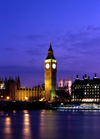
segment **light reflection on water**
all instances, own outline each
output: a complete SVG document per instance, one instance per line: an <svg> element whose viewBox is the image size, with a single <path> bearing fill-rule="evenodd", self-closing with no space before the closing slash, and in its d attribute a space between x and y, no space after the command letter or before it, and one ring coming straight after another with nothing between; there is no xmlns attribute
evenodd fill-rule
<svg viewBox="0 0 100 139"><path fill-rule="evenodd" d="M9 117L5 117L5 120L4 127L5 125L4 132L7 139L10 139L12 134L11 123L11 118Z"/></svg>
<svg viewBox="0 0 100 139"><path fill-rule="evenodd" d="M72 139L88 139L88 138L92 139L96 138L95 139L99 138L100 117L100 112L98 111L64 111L66 112L58 111L42 110L30 111L27 110L23 111L14 111L4 112L0 112L0 139L67 139L65 138Z"/></svg>
<svg viewBox="0 0 100 139"><path fill-rule="evenodd" d="M40 134L45 134L43 133L45 129L44 130L45 122L45 110L42 110L40 114L40 127L39 125L40 129Z"/></svg>
<svg viewBox="0 0 100 139"><path fill-rule="evenodd" d="M4 115L4 112L2 111L1 110L0 115Z"/></svg>
<svg viewBox="0 0 100 139"><path fill-rule="evenodd" d="M55 113L56 112L49 110L51 111L42 110L40 114L40 119L39 130L40 128L39 133L39 138L44 139L44 138L47 139L45 138L52 139L59 138L59 137L58 134L59 136L58 129L58 123L57 119L58 121L57 116Z"/></svg>
<svg viewBox="0 0 100 139"><path fill-rule="evenodd" d="M30 120L30 116L27 110L22 111L24 112L23 123L23 136L28 137L32 136L31 135L31 131L30 122L31 124Z"/></svg>

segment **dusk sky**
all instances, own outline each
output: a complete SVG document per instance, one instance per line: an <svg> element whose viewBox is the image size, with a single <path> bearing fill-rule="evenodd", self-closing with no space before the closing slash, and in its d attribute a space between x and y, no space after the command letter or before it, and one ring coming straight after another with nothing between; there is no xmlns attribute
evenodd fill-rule
<svg viewBox="0 0 100 139"><path fill-rule="evenodd" d="M59 78L64 78L62 79L70 78L74 81L78 73L80 80L84 74L86 74L92 78L94 77L94 73L97 73L97 77L100 78L100 0L0 0L0 77L4 79L5 77L9 78L9 75L15 79L16 76L19 76L21 81L21 86L32 87L36 85L44 83L44 61L47 55L47 51L48 51L51 39L51 44L54 51L54 55L57 60L57 83Z"/></svg>

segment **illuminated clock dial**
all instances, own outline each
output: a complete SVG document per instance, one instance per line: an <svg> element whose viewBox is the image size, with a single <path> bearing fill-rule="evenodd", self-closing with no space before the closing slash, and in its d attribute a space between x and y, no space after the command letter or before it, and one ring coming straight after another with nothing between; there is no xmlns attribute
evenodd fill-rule
<svg viewBox="0 0 100 139"><path fill-rule="evenodd" d="M49 69L50 65L51 64L46 64L46 68Z"/></svg>
<svg viewBox="0 0 100 139"><path fill-rule="evenodd" d="M56 64L53 63L52 66L53 70L54 69L56 68Z"/></svg>

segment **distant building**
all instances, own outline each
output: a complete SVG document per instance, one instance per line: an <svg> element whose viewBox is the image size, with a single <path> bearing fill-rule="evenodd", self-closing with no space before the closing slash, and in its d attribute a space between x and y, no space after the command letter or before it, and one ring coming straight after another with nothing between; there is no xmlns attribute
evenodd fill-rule
<svg viewBox="0 0 100 139"><path fill-rule="evenodd" d="M69 95L71 95L71 90L72 80L70 79L59 79L57 90L64 90L65 92L69 92Z"/></svg>
<svg viewBox="0 0 100 139"><path fill-rule="evenodd" d="M0 89L5 89L5 84L3 80L2 78L2 82L0 77L0 79Z"/></svg>
<svg viewBox="0 0 100 139"><path fill-rule="evenodd" d="M86 73L84 77L83 75L83 79L81 80L78 78L78 74L76 78L76 79L73 83L71 87L71 91L72 101L76 101L91 102L100 102L100 80L98 77L97 79L96 73L93 79L88 78L90 77L87 78Z"/></svg>
<svg viewBox="0 0 100 139"><path fill-rule="evenodd" d="M20 81L19 77L14 80L10 77L7 81L7 78L5 78L4 82L2 78L2 81L0 81L0 98L3 99L10 99L15 100L15 96L16 90L20 88Z"/></svg>

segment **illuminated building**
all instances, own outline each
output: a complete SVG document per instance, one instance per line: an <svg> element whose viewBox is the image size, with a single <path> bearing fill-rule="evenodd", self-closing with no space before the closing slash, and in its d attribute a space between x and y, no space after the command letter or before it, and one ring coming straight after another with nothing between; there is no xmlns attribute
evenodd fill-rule
<svg viewBox="0 0 100 139"><path fill-rule="evenodd" d="M23 101L27 100L25 101L29 100L27 101L32 100L39 100L39 99L44 97L45 96L45 92L44 87L43 85L32 88L25 88L27 87L20 88L20 81L19 77L14 80L10 78L9 79L8 81L6 77L5 81L1 82L2 86L4 85L4 87L0 88L0 99L5 100L14 100Z"/></svg>
<svg viewBox="0 0 100 139"><path fill-rule="evenodd" d="M81 81L78 77L78 74L76 78L76 79L72 85L71 90L72 88L71 93L72 97L72 101L76 101L91 102L100 102L100 79L96 77L96 73L93 79L91 81L89 77L87 78L85 73L85 77L84 75L82 80Z"/></svg>
<svg viewBox="0 0 100 139"><path fill-rule="evenodd" d="M57 62L54 56L52 47L51 46L51 42L50 44L50 48L49 46L48 54L45 60L44 65L45 79L45 94L46 100L52 100L56 95L56 78L57 66Z"/></svg>
<svg viewBox="0 0 100 139"><path fill-rule="evenodd" d="M36 87L30 88L25 88L27 87L20 88L17 90L16 91L15 96L16 100L23 101L27 100L26 101L32 100L30 101L35 100L39 100L45 96L45 91L43 86L41 85Z"/></svg>
<svg viewBox="0 0 100 139"><path fill-rule="evenodd" d="M27 100L25 101L34 100L52 100L56 95L56 76L57 66L57 62L55 58L54 57L53 50L51 46L51 42L50 45L48 52L47 58L45 60L44 65L45 77L44 81L45 79L45 87L42 85L36 87L30 88L25 88L27 87L20 88L20 81L19 77L14 80L10 78L9 79L8 81L6 77L4 82L3 80L1 81L0 79L0 94L1 98L0 99L7 100L14 100L23 101Z"/></svg>
<svg viewBox="0 0 100 139"><path fill-rule="evenodd" d="M59 79L57 90L64 90L65 92L69 92L69 95L71 95L71 90L72 80L70 79Z"/></svg>

